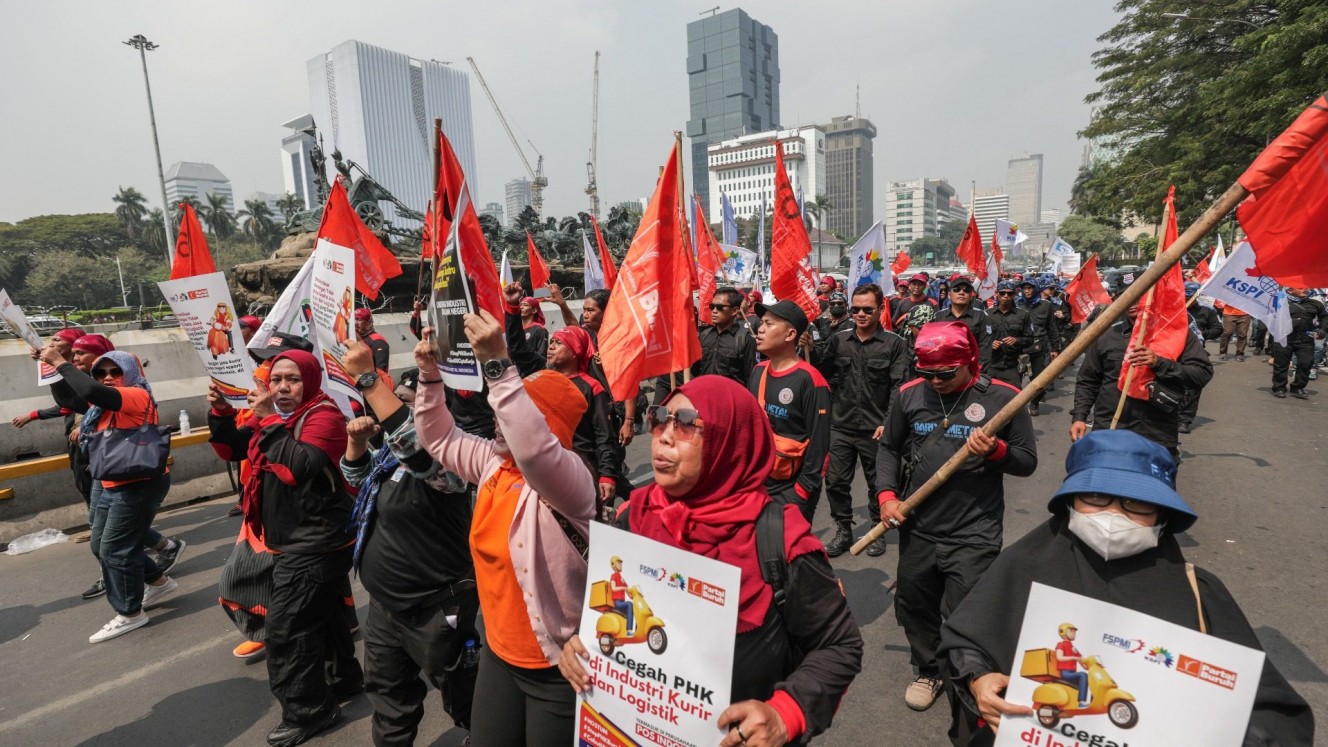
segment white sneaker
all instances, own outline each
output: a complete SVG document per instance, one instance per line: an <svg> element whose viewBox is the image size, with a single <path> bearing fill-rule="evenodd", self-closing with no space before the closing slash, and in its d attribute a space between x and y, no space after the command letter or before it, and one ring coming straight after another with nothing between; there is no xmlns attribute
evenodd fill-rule
<svg viewBox="0 0 1328 747"><path fill-rule="evenodd" d="M157 586L149 585L145 585L145 590L141 605L144 610L157 604L165 597L178 590L179 586L175 580L167 576L164 583Z"/></svg>
<svg viewBox="0 0 1328 747"><path fill-rule="evenodd" d="M136 617L126 617L118 614L98 631L89 637L89 642L94 644L115 638L147 624L149 620L145 613L141 612Z"/></svg>

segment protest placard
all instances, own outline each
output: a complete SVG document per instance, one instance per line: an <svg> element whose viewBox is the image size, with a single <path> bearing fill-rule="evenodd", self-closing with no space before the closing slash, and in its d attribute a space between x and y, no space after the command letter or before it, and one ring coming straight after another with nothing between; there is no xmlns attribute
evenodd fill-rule
<svg viewBox="0 0 1328 747"><path fill-rule="evenodd" d="M586 666L592 681L591 691L578 699L576 719L578 747L619 747L623 745L715 745L725 736L716 720L730 702L740 569L598 523L591 523L587 590L579 635L591 654Z"/></svg>
<svg viewBox="0 0 1328 747"><path fill-rule="evenodd" d="M438 347L438 362L445 384L453 389L478 392L484 387L479 363L464 332L464 316L476 312L475 284L467 270L461 245L460 221L454 221L440 253L435 270L429 309L429 317ZM469 204L468 189L463 182L455 214L463 215Z"/></svg>
<svg viewBox="0 0 1328 747"><path fill-rule="evenodd" d="M0 289L0 318L13 333L23 339L35 350L41 350L44 345L40 337L30 324L21 308L12 301L6 290ZM55 368L45 363L38 361L38 386L48 385L62 378Z"/></svg>
<svg viewBox="0 0 1328 747"><path fill-rule="evenodd" d="M1088 747L1170 745L1241 746L1263 667L1264 653L1121 607L1036 583L1031 590L1014 659L1017 665L1004 698L1012 703L1027 704L1035 710L1035 716L1002 718L996 747Z"/></svg>
<svg viewBox="0 0 1328 747"><path fill-rule="evenodd" d="M335 244L325 239L319 239L316 245L311 275L309 300L315 349L322 364L330 395L340 394L339 406L344 398L362 401L354 382L340 364L349 342L356 340L354 317L355 267L355 254L352 249Z"/></svg>
<svg viewBox="0 0 1328 747"><path fill-rule="evenodd" d="M238 317L223 273L216 272L160 282L158 286L203 364L205 371L227 400L238 407L247 407L247 393L253 386L253 364L244 345Z"/></svg>

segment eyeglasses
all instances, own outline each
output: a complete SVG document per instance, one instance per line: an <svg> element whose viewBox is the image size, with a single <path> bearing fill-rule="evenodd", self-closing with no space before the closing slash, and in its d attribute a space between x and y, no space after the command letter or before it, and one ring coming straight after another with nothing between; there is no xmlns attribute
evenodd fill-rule
<svg viewBox="0 0 1328 747"><path fill-rule="evenodd" d="M1122 509L1128 513L1144 516L1155 516L1159 510L1158 505L1142 501L1095 493L1076 494L1077 498L1087 505L1098 508L1105 508L1118 501Z"/></svg>
<svg viewBox="0 0 1328 747"><path fill-rule="evenodd" d="M953 367L955 368L933 370L921 369L917 369L918 375L925 379L941 381L949 381L954 379L960 367Z"/></svg>
<svg viewBox="0 0 1328 747"><path fill-rule="evenodd" d="M950 289L950 293L956 293L971 294L974 292L973 289L966 286L956 287Z"/></svg>
<svg viewBox="0 0 1328 747"><path fill-rule="evenodd" d="M703 421L698 411L691 408L681 408L671 413L666 406L658 405L647 408L647 419L653 436L661 436L670 421L674 422L674 433L676 437L685 440L693 440L703 429Z"/></svg>
<svg viewBox="0 0 1328 747"><path fill-rule="evenodd" d="M733 305L720 304L714 303L709 304L709 308L714 311L722 311L733 307Z"/></svg>
<svg viewBox="0 0 1328 747"><path fill-rule="evenodd" d="M96 378L117 377L123 376L123 370L117 367L115 368L99 368L94 370L92 375Z"/></svg>
<svg viewBox="0 0 1328 747"><path fill-rule="evenodd" d="M875 312L880 307L874 306L852 306L849 311L853 314L865 314L869 315Z"/></svg>
<svg viewBox="0 0 1328 747"><path fill-rule="evenodd" d="M843 307L847 305L845 302L837 301L832 301L828 304L833 307Z"/></svg>
<svg viewBox="0 0 1328 747"><path fill-rule="evenodd" d="M1015 292L1011 291L998 291L997 294L999 296L1013 296Z"/></svg>

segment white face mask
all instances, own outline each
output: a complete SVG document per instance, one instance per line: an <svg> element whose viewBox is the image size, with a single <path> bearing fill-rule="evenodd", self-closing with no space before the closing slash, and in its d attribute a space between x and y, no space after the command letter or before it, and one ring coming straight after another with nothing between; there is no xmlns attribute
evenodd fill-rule
<svg viewBox="0 0 1328 747"><path fill-rule="evenodd" d="M1087 514L1081 513L1070 507L1068 529L1106 561L1134 556L1157 546L1162 526L1141 526L1122 514L1110 511L1103 511Z"/></svg>

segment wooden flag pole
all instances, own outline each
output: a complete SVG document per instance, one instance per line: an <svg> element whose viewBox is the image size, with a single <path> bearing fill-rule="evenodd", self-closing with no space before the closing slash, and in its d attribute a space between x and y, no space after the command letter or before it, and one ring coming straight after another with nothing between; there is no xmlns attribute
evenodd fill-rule
<svg viewBox="0 0 1328 747"><path fill-rule="evenodd" d="M676 160L677 165L678 195L678 203L679 219L681 223L681 235L686 236L689 230L687 222L686 196L681 148L683 135L681 131L675 130L675 147L678 153ZM690 382L691 378L690 366L682 369L682 378L684 383Z"/></svg>
<svg viewBox="0 0 1328 747"><path fill-rule="evenodd" d="M1124 406L1128 398L1128 394L1136 372L1137 366L1131 365L1127 372L1109 429L1115 430L1122 415ZM1138 339L1142 341L1147 331L1149 313L1140 317L1136 326ZM1151 303L1155 293L1155 286L1149 289L1144 303L1145 307L1151 308ZM1134 346L1127 346L1127 357L1129 350Z"/></svg>
<svg viewBox="0 0 1328 747"><path fill-rule="evenodd" d="M1133 283L1099 314L1098 318L1075 338L1070 345L982 428L985 434L993 436L1074 362L1086 348L1122 316L1128 308L1136 304L1183 255L1216 226L1250 194L1237 182L1230 187ZM962 448L933 475L913 492L898 508L906 516L944 484L969 457L967 450ZM870 544L892 528L889 524L882 522L865 534L851 549L852 554L859 555Z"/></svg>
<svg viewBox="0 0 1328 747"><path fill-rule="evenodd" d="M435 259L437 256L436 245L438 240L435 235L439 207L437 199L437 188L441 167L440 137L441 129L441 118L434 118L434 142L433 175L434 195L432 199L433 207L432 213L434 225L427 226L430 233L431 252ZM425 259L422 246L417 275L417 290L415 295L416 303L422 298L424 285L425 271ZM423 320L420 321L423 327Z"/></svg>

